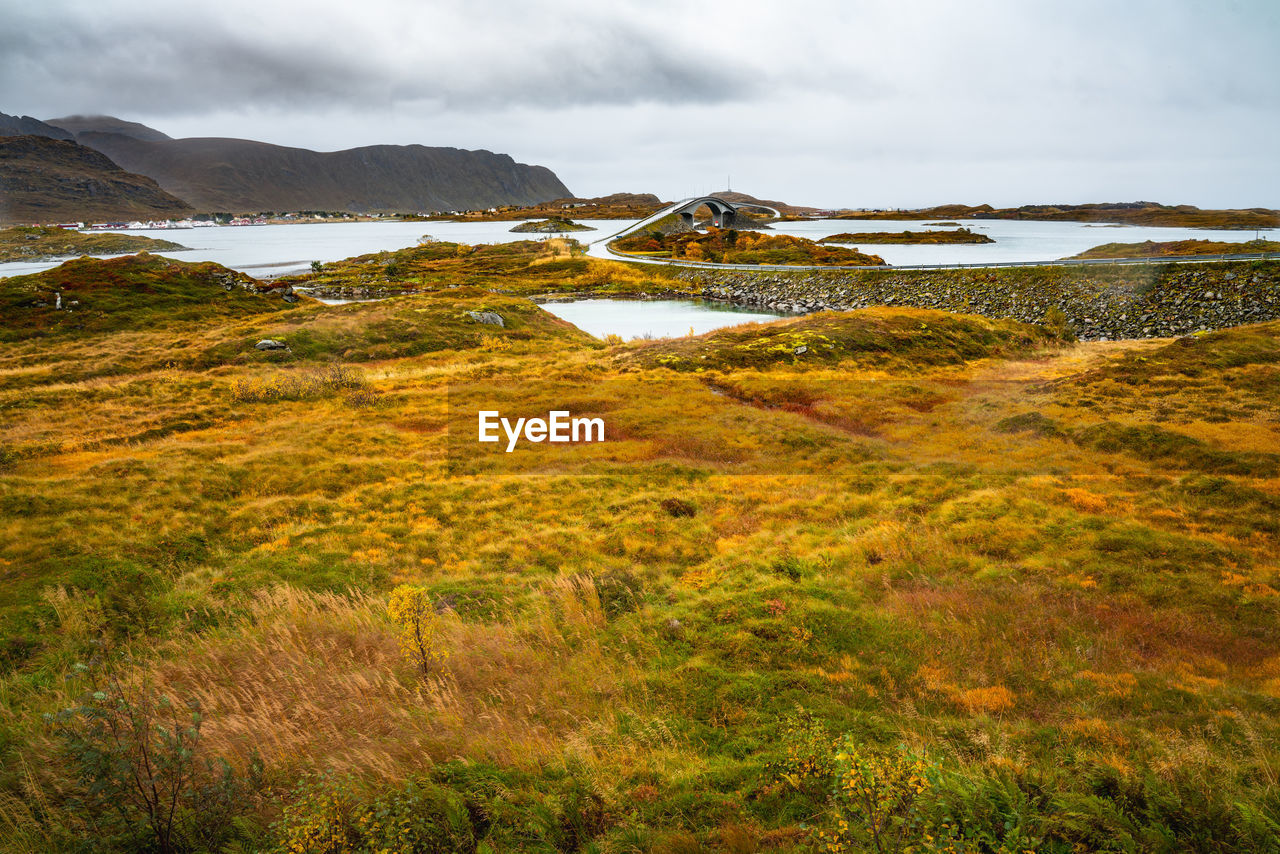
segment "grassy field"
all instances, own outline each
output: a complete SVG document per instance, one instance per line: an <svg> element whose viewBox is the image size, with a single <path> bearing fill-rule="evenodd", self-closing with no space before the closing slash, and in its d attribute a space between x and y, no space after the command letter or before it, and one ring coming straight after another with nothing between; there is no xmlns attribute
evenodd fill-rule
<svg viewBox="0 0 1280 854"><path fill-rule="evenodd" d="M440 244L339 263L292 283L339 283L362 276L412 293L381 302L328 307L213 267L153 259L81 260L37 276L0 280L5 320L0 362L0 851L376 852L1275 851L1280 839L1280 521L1280 322L1165 340L1077 343L1047 328L915 308L826 313L671 340L601 343L541 310L523 294L662 290L654 272L575 255L568 243L474 248ZM491 405L526 416L561 407L606 419L606 443L477 450L474 410ZM50 307L50 294L78 287L80 316ZM481 324L467 312L497 312L505 325ZM288 350L257 351L261 338L284 341Z"/></svg>

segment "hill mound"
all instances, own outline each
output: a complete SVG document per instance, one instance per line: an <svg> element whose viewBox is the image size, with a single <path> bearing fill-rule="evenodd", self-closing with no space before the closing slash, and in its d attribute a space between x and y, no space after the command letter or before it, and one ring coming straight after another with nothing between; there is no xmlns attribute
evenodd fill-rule
<svg viewBox="0 0 1280 854"><path fill-rule="evenodd" d="M0 138L0 222L43 223L76 220L152 219L186 216L193 210L185 201L166 192L151 178L126 171L102 153L74 142L33 135Z"/></svg>
<svg viewBox="0 0 1280 854"><path fill-rule="evenodd" d="M41 273L0 279L0 313L6 318L0 341L10 342L51 335L96 333L160 327L184 323L241 317L284 310L298 300L288 285L262 282L212 262L184 263L144 253L112 259L78 258Z"/></svg>
<svg viewBox="0 0 1280 854"><path fill-rule="evenodd" d="M825 312L763 324L749 324L708 333L697 337L660 341L624 356L624 361L682 371L754 369L790 365L799 368L833 365L849 360L879 364L926 366L947 365L996 356L1008 356L1057 345L1062 341L1049 329L1008 320L997 320L930 310L877 308L850 312Z"/></svg>
<svg viewBox="0 0 1280 854"><path fill-rule="evenodd" d="M675 218L667 217L654 224L649 230L635 233L612 243L614 249L623 252L703 262L735 264L851 266L882 266L886 263L880 256L864 254L856 249L822 244L804 238L788 235L769 235L748 231L708 227L706 232L688 231L669 231L663 224Z"/></svg>

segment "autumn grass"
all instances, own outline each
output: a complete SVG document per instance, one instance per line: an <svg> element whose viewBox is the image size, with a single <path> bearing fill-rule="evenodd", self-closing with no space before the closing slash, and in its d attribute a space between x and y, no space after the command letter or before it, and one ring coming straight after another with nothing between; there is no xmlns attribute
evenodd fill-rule
<svg viewBox="0 0 1280 854"><path fill-rule="evenodd" d="M1005 843L1015 827L1039 850L1268 850L1276 840L1280 667L1273 640L1280 603L1280 484L1274 474L1276 323L1237 328L1181 342L1074 344L1040 327L935 312L883 309L819 315L680 339L603 346L511 294L448 286L378 304L319 307L65 340L52 346L4 345L0 474L0 613L5 674L0 684L0 819L12 850L70 850L75 843L74 774L39 714L73 703L105 644L130 677L202 702L209 748L243 768L254 750L265 760L271 793L243 811L267 846L281 844L270 823L305 800L318 771L347 780L363 804L421 783L486 820L468 826L494 850L812 850L835 824L833 745L848 735L874 765L906 745L937 771L963 826ZM456 441L475 403L537 413L556 403L606 415L610 440L599 447L535 446L487 457ZM404 658L386 603L400 585L424 590L436 614L441 666L426 673ZM341 383L306 383L337 369L377 394L376 406L348 406ZM635 270L602 262L577 273L628 282ZM555 278L511 273L510 290L539 289ZM466 319L483 308L511 320L503 329ZM258 335L287 341L287 353L253 351Z"/></svg>

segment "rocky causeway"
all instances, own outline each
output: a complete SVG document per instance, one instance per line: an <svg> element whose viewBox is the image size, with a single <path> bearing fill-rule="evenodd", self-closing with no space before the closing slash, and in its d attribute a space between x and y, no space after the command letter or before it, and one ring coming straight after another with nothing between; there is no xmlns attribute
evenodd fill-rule
<svg viewBox="0 0 1280 854"><path fill-rule="evenodd" d="M879 305L918 307L1040 323L1053 307L1062 311L1073 331L1085 341L1175 336L1280 318L1280 261L1243 261L1196 264L1107 265L1089 268L1045 267L923 271L758 272L734 270L686 270L677 275L700 297L784 313L856 309Z"/></svg>

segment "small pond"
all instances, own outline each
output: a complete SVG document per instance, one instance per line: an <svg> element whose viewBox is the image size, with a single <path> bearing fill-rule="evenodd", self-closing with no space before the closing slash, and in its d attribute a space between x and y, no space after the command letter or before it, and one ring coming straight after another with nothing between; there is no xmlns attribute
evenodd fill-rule
<svg viewBox="0 0 1280 854"><path fill-rule="evenodd" d="M700 334L721 328L751 322L765 322L779 319L782 315L760 311L749 311L736 306L701 300L648 300L585 299L542 304L542 308L598 338L613 334L625 339L679 337L692 333Z"/></svg>

